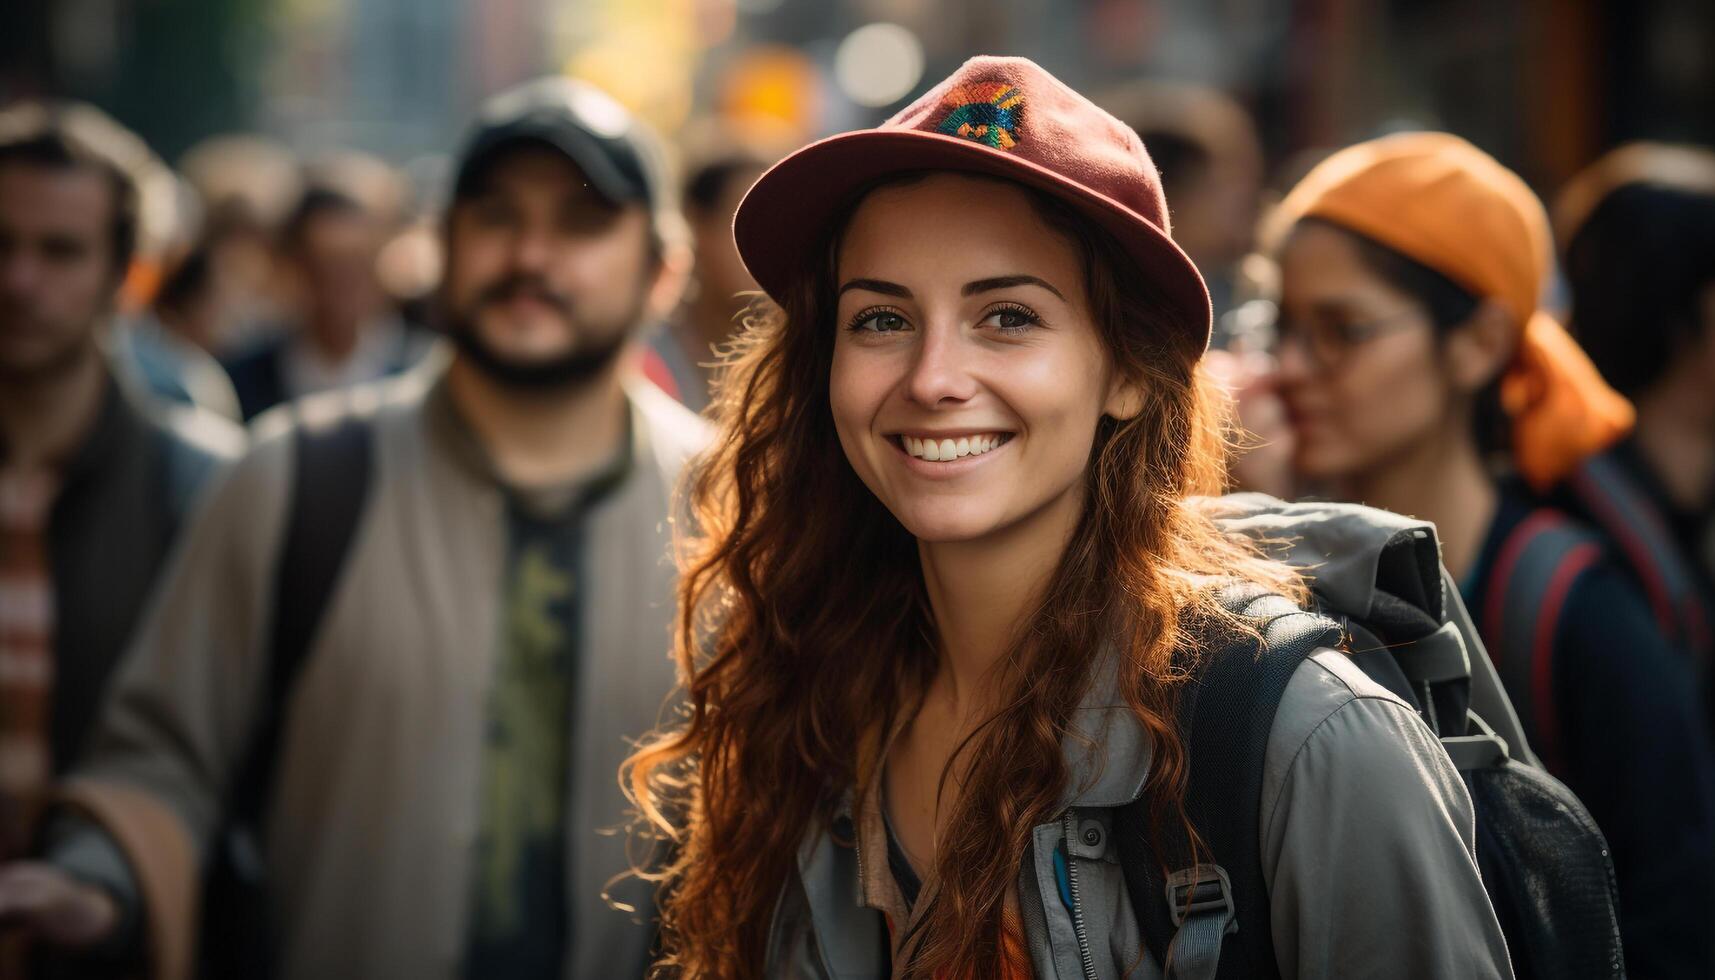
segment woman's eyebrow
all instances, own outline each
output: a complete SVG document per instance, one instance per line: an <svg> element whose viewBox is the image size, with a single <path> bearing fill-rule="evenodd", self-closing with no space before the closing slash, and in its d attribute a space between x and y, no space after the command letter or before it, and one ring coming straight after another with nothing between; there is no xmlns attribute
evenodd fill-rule
<svg viewBox="0 0 1715 980"><path fill-rule="evenodd" d="M1064 295L1050 283L1036 276L1021 274L989 278L970 282L962 287L962 295L969 296L984 292L1024 285L1033 285L1045 289L1061 299L1065 299Z"/></svg>
<svg viewBox="0 0 1715 980"><path fill-rule="evenodd" d="M856 278L848 281L839 288L838 295L842 295L848 291L856 289L874 292L909 299L913 296L910 290L899 284L883 280L860 278Z"/></svg>

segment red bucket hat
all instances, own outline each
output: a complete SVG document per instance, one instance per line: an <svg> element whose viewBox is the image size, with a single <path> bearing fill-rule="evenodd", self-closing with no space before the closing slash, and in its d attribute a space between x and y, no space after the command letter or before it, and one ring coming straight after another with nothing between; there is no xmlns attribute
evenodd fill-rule
<svg viewBox="0 0 1715 980"><path fill-rule="evenodd" d="M877 128L840 134L806 146L775 165L748 191L734 218L734 236L744 264L766 293L778 300L837 215L858 190L880 177L916 170L969 172L1012 180L1060 198L1114 235L1162 294L1172 321L1184 331L1187 346L1199 355L1208 345L1212 308L1205 283L1192 262L1170 237L1170 222L1158 172L1135 132L1026 58L982 56L967 61L958 71Z"/></svg>

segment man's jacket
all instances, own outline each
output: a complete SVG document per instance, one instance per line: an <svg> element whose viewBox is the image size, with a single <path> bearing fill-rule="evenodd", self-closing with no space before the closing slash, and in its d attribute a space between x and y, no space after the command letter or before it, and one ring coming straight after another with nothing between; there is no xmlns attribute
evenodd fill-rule
<svg viewBox="0 0 1715 980"><path fill-rule="evenodd" d="M457 414L433 364L379 390L372 412L374 475L347 557L287 706L264 845L284 977L450 978L457 974L465 944L490 683L498 654L506 541L505 492ZM218 826L220 800L251 729L262 682L273 582L292 482L292 438L260 432L257 444L211 496L190 531L164 592L139 635L92 749L66 794L120 844L142 894L152 975L176 978L190 963L197 866ZM577 672L569 728L567 976L634 976L648 953L647 890L636 882L609 884L630 866L621 826L627 810L615 776L633 738L656 725L676 680L669 654L675 575L668 558L670 497L682 463L706 438L702 422L652 387L628 387L632 464L628 476L587 514ZM635 916L610 909L603 893L643 906Z"/></svg>

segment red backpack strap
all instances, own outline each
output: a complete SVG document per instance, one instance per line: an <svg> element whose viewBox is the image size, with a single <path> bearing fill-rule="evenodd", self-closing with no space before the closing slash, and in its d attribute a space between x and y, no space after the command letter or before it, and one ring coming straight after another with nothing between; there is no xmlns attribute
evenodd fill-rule
<svg viewBox="0 0 1715 980"><path fill-rule="evenodd" d="M1553 685L1554 655L1561 615L1576 580L1605 556L1600 538L1555 510L1537 509L1509 533L1501 545L1482 600L1481 633L1528 738L1551 771L1561 771L1560 740Z"/></svg>
<svg viewBox="0 0 1715 980"><path fill-rule="evenodd" d="M1677 542L1657 507L1611 452L1586 460L1566 483L1572 495L1591 522L1611 540L1640 585L1663 632L1697 657L1700 665L1709 659L1714 640L1695 577L1685 563L1682 546Z"/></svg>

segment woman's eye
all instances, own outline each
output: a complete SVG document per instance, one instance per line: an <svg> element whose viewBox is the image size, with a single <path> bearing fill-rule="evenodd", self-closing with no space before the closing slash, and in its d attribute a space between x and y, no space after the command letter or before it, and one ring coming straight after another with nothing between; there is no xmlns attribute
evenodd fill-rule
<svg viewBox="0 0 1715 980"><path fill-rule="evenodd" d="M852 324L851 329L881 333L899 331L907 328L907 323L902 315L891 312L881 311L859 316Z"/></svg>
<svg viewBox="0 0 1715 980"><path fill-rule="evenodd" d="M989 313L982 321L982 325L991 326L1008 333L1021 333L1039 324L1040 320L1034 313L1023 308L1002 308Z"/></svg>

